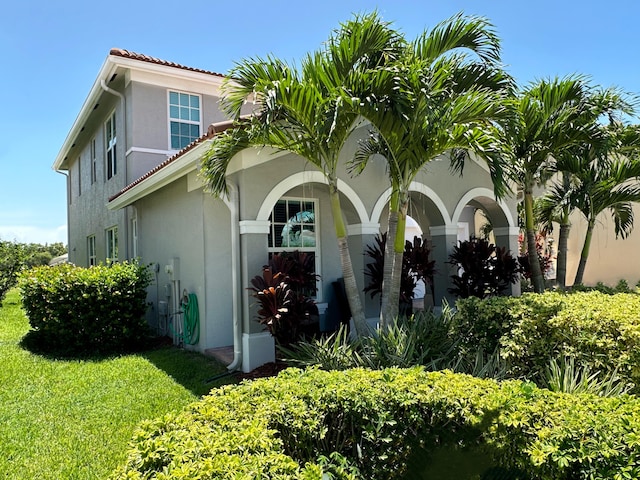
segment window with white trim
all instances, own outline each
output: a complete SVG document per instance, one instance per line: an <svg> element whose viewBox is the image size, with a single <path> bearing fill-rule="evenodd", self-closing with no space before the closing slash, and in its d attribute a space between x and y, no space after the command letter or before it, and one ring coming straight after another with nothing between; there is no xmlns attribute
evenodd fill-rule
<svg viewBox="0 0 640 480"><path fill-rule="evenodd" d="M107 180L116 175L117 171L117 162L116 147L117 143L116 128L116 116L114 111L105 124L105 135L106 157L106 176Z"/></svg>
<svg viewBox="0 0 640 480"><path fill-rule="evenodd" d="M271 223L268 238L268 251L270 256L275 253L297 251L313 253L315 262L315 274L320 275L320 251L319 246L317 216L317 201L313 199L307 199L283 197L276 202L269 219ZM319 300L322 296L320 280L318 282L318 291L316 296Z"/></svg>
<svg viewBox="0 0 640 480"><path fill-rule="evenodd" d="M133 258L137 258L138 256L138 231L137 218L133 218L131 221L131 228L132 246L132 250Z"/></svg>
<svg viewBox="0 0 640 480"><path fill-rule="evenodd" d="M96 248L96 240L95 235L87 236L87 251L88 263L87 261L88 266L93 266L97 265Z"/></svg>
<svg viewBox="0 0 640 480"><path fill-rule="evenodd" d="M90 151L91 163L91 184L96 183L97 179L97 165L96 144L96 140L94 137L91 141Z"/></svg>
<svg viewBox="0 0 640 480"><path fill-rule="evenodd" d="M200 96L176 91L169 91L169 121L170 143L170 149L179 150L185 147L200 137L201 125L200 105L201 101Z"/></svg>
<svg viewBox="0 0 640 480"><path fill-rule="evenodd" d="M107 262L113 262L118 260L118 227L114 226L106 230L106 256Z"/></svg>

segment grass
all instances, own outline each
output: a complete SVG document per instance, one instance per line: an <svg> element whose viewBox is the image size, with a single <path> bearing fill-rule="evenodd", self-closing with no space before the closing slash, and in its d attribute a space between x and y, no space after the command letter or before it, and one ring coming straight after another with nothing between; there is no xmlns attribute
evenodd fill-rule
<svg viewBox="0 0 640 480"><path fill-rule="evenodd" d="M136 426L141 420L153 418L182 408L221 383L233 381L233 377L207 383L209 379L225 370L223 366L204 356L170 347L165 347L138 354L91 360L58 360L36 355L22 348L20 342L30 327L20 304L19 294L15 290L9 293L0 311L0 471L5 479L101 479L107 477L124 458L128 443Z"/></svg>

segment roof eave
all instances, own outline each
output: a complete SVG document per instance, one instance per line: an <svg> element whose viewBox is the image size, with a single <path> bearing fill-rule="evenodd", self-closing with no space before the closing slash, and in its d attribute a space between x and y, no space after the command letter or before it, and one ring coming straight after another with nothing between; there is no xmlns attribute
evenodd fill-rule
<svg viewBox="0 0 640 480"><path fill-rule="evenodd" d="M108 202L106 207L110 210L117 210L126 207L186 175L196 170L202 157L210 146L211 140L205 140L194 147L172 162Z"/></svg>

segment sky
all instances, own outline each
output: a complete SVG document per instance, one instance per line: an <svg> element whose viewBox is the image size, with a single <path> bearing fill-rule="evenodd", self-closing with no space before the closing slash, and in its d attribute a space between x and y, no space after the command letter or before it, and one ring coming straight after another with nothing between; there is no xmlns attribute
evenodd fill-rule
<svg viewBox="0 0 640 480"><path fill-rule="evenodd" d="M616 86L628 92L640 93L640 2L636 0L418 0L325 0L317 1L251 0L217 1L113 0L109 2L22 0L4 4L0 16L0 42L1 52L0 89L4 114L0 116L0 240L41 243L66 242L66 178L51 167L110 49L117 47L190 66L224 73L244 58L272 55L292 62L300 59L305 53L319 48L332 31L354 14L376 10L410 39L458 12L488 17L502 41L502 60L506 68L521 86L538 79L579 73L590 77L593 85Z"/></svg>

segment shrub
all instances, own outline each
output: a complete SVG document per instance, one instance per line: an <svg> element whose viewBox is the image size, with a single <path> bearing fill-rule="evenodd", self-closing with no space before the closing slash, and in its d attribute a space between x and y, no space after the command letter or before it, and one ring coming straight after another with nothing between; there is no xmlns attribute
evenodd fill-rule
<svg viewBox="0 0 640 480"><path fill-rule="evenodd" d="M106 353L138 348L148 335L148 325L143 317L146 310L146 290L151 278L147 267L134 263L122 263L84 268L66 264L50 267L38 267L22 273L20 284L24 308L34 332L33 341L43 348L68 354L87 353Z"/></svg>
<svg viewBox="0 0 640 480"><path fill-rule="evenodd" d="M451 277L454 287L447 289L453 294L460 298L476 297L481 298L503 294L511 284L519 280L520 267L518 261L503 247L497 247L484 239L473 238L466 241L460 241L449 256L449 263L457 267L459 272Z"/></svg>
<svg viewBox="0 0 640 480"><path fill-rule="evenodd" d="M276 377L220 388L180 413L145 422L135 432L125 464L114 473L113 479L173 478L194 479L198 478L347 479L404 478L411 452L420 449L420 455L430 455L441 449L464 456L467 449L480 450L491 464L475 478L489 472L522 471L531 479L544 480L639 478L640 474L640 402L631 396L605 398L588 395L557 394L519 381L495 382L447 372L427 373L420 368L375 371L356 369L340 372L288 369Z"/></svg>
<svg viewBox="0 0 640 480"><path fill-rule="evenodd" d="M565 356L574 357L578 362L605 373L616 370L622 379L638 384L640 380L640 296L633 294L608 295L598 292L579 292L568 295L555 292L547 292L543 294L525 294L516 298L467 299L458 301L457 306L458 310L453 321L453 334L459 338L463 347L472 350L481 345L486 352L499 348L503 357L509 361L512 375L540 379L550 359Z"/></svg>
<svg viewBox="0 0 640 480"><path fill-rule="evenodd" d="M0 241L0 306L7 292L17 284L18 275L23 267L25 254L23 245L14 242Z"/></svg>

